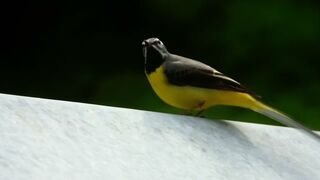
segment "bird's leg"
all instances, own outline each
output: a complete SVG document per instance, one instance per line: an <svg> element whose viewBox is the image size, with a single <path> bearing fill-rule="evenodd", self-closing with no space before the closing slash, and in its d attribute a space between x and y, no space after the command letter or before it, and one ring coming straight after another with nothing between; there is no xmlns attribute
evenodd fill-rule
<svg viewBox="0 0 320 180"><path fill-rule="evenodd" d="M201 110L199 111L194 115L197 117L205 117L202 115L205 110Z"/></svg>
<svg viewBox="0 0 320 180"><path fill-rule="evenodd" d="M195 107L189 110L187 110L180 114L185 115L190 115L198 117L205 117L201 115L205 110L206 109L199 110L205 103L205 101L200 101Z"/></svg>
<svg viewBox="0 0 320 180"><path fill-rule="evenodd" d="M206 101L200 101L198 104L197 109L201 109L199 111L194 114L194 116L199 117L205 117L202 115L201 114L206 110L201 108L204 106L205 102Z"/></svg>

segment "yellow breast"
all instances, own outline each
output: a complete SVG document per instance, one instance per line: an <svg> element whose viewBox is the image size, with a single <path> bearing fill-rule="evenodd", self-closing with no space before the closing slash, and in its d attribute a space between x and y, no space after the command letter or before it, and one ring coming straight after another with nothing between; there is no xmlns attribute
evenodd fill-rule
<svg viewBox="0 0 320 180"><path fill-rule="evenodd" d="M153 89L156 93L162 100L168 104L178 108L185 109L190 109L199 110L204 109L210 105L210 102L208 102L209 97L212 96L212 90L207 89L188 86L178 86L170 84L165 76L163 67L161 66L154 72L148 75L147 76L150 83Z"/></svg>
<svg viewBox="0 0 320 180"><path fill-rule="evenodd" d="M164 68L161 65L156 71L146 75L153 89L156 93L163 101L172 106L183 109L194 110L202 110L214 105L230 105L251 108L254 106L255 99L249 95L245 93L236 92L203 88L201 88L190 86L180 86L174 85L169 83L167 78L164 73Z"/></svg>

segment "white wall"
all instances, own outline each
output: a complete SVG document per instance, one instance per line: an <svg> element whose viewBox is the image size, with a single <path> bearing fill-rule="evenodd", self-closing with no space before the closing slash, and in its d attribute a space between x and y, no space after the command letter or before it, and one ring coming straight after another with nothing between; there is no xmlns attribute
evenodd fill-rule
<svg viewBox="0 0 320 180"><path fill-rule="evenodd" d="M181 179L186 180L208 179L225 180L237 179L250 180L269 179L276 180L280 179L293 180L311 180L320 179L320 143L294 129L289 128L216 120L212 120L127 109L59 101L6 95L0 95L0 180L7 180L29 179L38 180L48 180L52 179L63 180L80 180L85 179L96 180L103 179L117 180L121 179L136 180L158 180L168 179L177 180Z"/></svg>

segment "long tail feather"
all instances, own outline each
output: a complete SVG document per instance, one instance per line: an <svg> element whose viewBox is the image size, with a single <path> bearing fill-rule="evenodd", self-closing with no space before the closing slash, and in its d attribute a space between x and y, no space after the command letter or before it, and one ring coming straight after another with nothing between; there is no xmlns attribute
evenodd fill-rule
<svg viewBox="0 0 320 180"><path fill-rule="evenodd" d="M320 135L318 134L317 134L308 128L296 121L284 114L260 102L256 102L258 103L258 108L251 109L253 110L268 117L277 121L287 126L299 129L300 130L314 138L320 142Z"/></svg>

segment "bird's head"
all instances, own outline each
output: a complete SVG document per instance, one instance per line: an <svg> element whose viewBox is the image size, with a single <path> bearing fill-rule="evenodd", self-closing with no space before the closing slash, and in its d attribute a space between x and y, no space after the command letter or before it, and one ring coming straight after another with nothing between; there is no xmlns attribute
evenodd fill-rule
<svg viewBox="0 0 320 180"><path fill-rule="evenodd" d="M168 55L169 53L163 43L157 38L151 38L144 40L142 43L143 51L143 55L145 59L145 60L151 58L153 59L155 55L156 56L160 56L162 59Z"/></svg>
<svg viewBox="0 0 320 180"><path fill-rule="evenodd" d="M163 43L157 38L151 38L144 40L142 43L143 50L143 54L145 61L145 70L147 74L150 74L152 72L153 72L162 65L169 55L169 53Z"/></svg>

